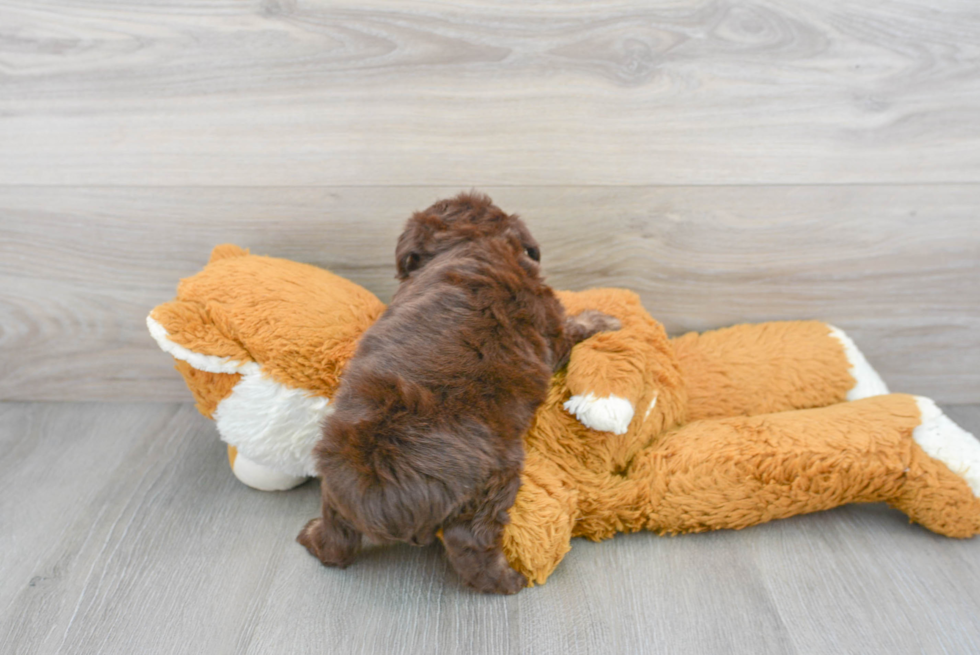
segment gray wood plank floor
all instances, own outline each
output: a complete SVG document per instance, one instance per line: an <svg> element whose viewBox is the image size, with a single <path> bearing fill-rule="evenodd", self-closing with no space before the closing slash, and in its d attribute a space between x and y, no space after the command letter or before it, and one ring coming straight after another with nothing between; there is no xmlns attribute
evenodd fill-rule
<svg viewBox="0 0 980 655"><path fill-rule="evenodd" d="M650 534L624 535L597 545L579 540L548 584L507 598L478 596L462 589L436 548L391 547L370 552L345 572L322 568L292 538L318 507L315 483L284 493L258 493L233 479L211 424L187 404L77 403L0 403L0 653L149 653L627 653L862 653L980 653L980 540L952 541L908 524L903 515L879 505L857 506L776 522L741 531L663 538ZM946 411L966 428L980 433L980 406L953 406Z"/></svg>

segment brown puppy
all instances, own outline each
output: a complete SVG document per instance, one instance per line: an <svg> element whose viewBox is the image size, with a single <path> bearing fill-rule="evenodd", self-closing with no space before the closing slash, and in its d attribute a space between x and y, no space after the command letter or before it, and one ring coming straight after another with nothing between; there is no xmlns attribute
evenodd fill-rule
<svg viewBox="0 0 980 655"><path fill-rule="evenodd" d="M344 567L352 562L365 535L375 541L402 541L418 545L431 543L440 531L450 563L468 585L483 592L515 593L526 585L526 577L510 568L501 550L501 534L518 489L523 457L522 436L546 395L552 372L565 363L574 344L601 330L619 328L615 319L596 312L566 320L559 302L539 274L539 247L520 218L503 213L485 195L463 194L412 216L399 240L396 255L400 286L385 313L363 336L344 373L320 442L314 451L322 486L322 517L309 522L297 539L325 565Z"/></svg>

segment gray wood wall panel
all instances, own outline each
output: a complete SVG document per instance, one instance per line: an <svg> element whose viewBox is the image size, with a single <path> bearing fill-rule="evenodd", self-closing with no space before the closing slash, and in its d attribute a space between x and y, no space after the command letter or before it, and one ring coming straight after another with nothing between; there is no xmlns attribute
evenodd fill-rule
<svg viewBox="0 0 980 655"><path fill-rule="evenodd" d="M708 329L743 321L819 318L848 330L894 389L933 396L944 402L977 403L980 389L980 185L858 186L686 187L485 187L500 205L523 215L542 244L545 270L555 288L624 287L638 291L647 307L672 333ZM0 188L0 399L137 399L186 400L188 396L170 361L146 334L144 318L151 307L172 297L178 280L199 270L215 243L234 242L258 252L319 264L366 286L387 302L394 288L392 254L395 239L408 213L459 189L454 187L246 188L57 187L49 188Z"/></svg>
<svg viewBox="0 0 980 655"><path fill-rule="evenodd" d="M312 483L286 493L263 493L246 488L233 478L214 428L187 403L0 403L0 652L20 655L94 653L104 655L318 653L541 654L628 653L673 654L974 653L980 650L980 540L950 540L909 524L903 514L881 505L852 506L735 531L668 537L643 532L596 544L579 539L547 584L507 598L478 595L462 589L438 548L392 547L370 551L344 572L323 567L292 539L319 508L319 489ZM980 434L980 405L950 408L951 417Z"/></svg>
<svg viewBox="0 0 980 655"><path fill-rule="evenodd" d="M137 4L102 0L6 0L0 4L0 145L0 184L250 185L727 184L980 182L980 27L975 0L912 0L900 3L680 0L670 3L616 2L342 2L281 0L177 0Z"/></svg>
<svg viewBox="0 0 980 655"><path fill-rule="evenodd" d="M390 246L409 211L462 188L489 188L502 205L525 213L546 245L547 268L556 287L576 288L602 284L632 287L672 332L778 318L826 318L850 330L893 386L959 403L980 399L977 220L980 203L980 20L974 0L885 4L683 0L654 6L638 2L348 2L256 0L164 0L136 5L104 0L0 0L0 399L185 399L186 392L141 327L145 310L170 296L178 278L198 270L211 246L224 240L333 268L387 298L391 294Z"/></svg>

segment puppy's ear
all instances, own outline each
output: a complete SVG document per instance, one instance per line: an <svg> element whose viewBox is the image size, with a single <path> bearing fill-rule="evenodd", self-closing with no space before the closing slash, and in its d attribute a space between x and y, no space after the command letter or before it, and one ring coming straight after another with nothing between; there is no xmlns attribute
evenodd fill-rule
<svg viewBox="0 0 980 655"><path fill-rule="evenodd" d="M422 262L421 247L418 226L410 221L405 230L400 236L396 248L396 279L403 280L407 279L411 273L419 268Z"/></svg>
<svg viewBox="0 0 980 655"><path fill-rule="evenodd" d="M444 217L434 212L432 206L426 210L414 213L407 222L403 231L398 240L395 253L397 273L396 278L400 280L405 280L415 271L421 268L439 252L445 249L447 242L446 238L448 225Z"/></svg>
<svg viewBox="0 0 980 655"><path fill-rule="evenodd" d="M404 280L408 278L410 274L419 268L421 263L421 257L418 253L413 251L400 258L397 263L397 271L396 278L400 280Z"/></svg>

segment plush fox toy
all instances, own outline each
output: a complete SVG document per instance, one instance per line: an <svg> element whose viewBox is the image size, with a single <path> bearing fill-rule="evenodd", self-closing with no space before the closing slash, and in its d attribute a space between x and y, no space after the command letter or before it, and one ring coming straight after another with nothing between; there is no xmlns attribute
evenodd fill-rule
<svg viewBox="0 0 980 655"><path fill-rule="evenodd" d="M927 398L891 393L845 333L822 322L782 322L740 326L670 339L661 325L647 314L634 293L616 288L558 294L570 315L592 308L619 318L621 330L599 334L575 347L567 368L555 375L549 397L526 436L522 483L503 538L509 562L533 583L543 583L579 535L598 541L621 531L694 532L725 528L737 529L775 519L856 502L887 502L930 530L955 538L980 533L980 442L956 425ZM353 354L357 338L383 313L384 305L367 290L322 269L290 261L252 255L234 245L217 246L205 270L180 282L177 299L154 308L146 322L159 346L173 356L202 413L215 420L237 478L262 490L288 489L316 474L311 453L346 362Z"/></svg>

